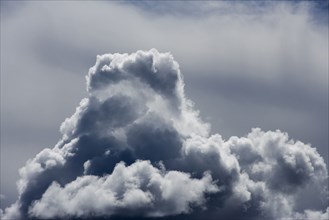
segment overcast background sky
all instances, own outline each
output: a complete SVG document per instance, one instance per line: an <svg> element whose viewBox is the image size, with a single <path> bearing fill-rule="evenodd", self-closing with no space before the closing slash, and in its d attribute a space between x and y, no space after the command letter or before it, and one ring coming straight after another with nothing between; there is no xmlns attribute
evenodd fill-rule
<svg viewBox="0 0 329 220"><path fill-rule="evenodd" d="M121 52L129 53L141 49L147 50L155 47L162 52L170 51L178 62L185 79L187 96L193 100L203 119L212 124L212 131L220 133L225 139L233 135L242 136L249 132L253 127L261 127L264 131L278 129L288 132L290 137L308 143L317 148L328 165L328 1L310 2L227 2L160 2L110 2L98 1L94 2L34 1L25 2L15 1L1 1L1 195L1 208L6 207L16 199L17 195L15 183L18 179L18 168L24 165L26 160L32 157L45 147L52 147L60 137L59 128L62 121L73 113L80 100L85 96L85 75L94 63L97 54Z"/></svg>

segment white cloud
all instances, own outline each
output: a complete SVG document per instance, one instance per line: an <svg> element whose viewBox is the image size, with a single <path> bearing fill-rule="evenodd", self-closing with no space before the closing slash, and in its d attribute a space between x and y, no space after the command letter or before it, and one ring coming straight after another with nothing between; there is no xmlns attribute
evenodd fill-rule
<svg viewBox="0 0 329 220"><path fill-rule="evenodd" d="M111 174L103 177L93 176L88 176L79 177L74 181L62 187L56 183L52 184L43 195L41 199L32 205L29 212L34 216L45 218L65 218L69 216L82 217L91 215L98 216L124 215L135 216L141 215L146 216L155 217L187 213L191 211L190 205L199 206L205 203L204 193L214 193L218 191L217 186L213 184L211 176L206 173L202 179L192 179L189 174L184 173L177 171L166 171L153 167L149 161L138 161L126 167L123 163L118 163Z"/></svg>
<svg viewBox="0 0 329 220"><path fill-rule="evenodd" d="M324 160L314 148L299 141L290 140L287 134L278 130L265 132L258 128L253 129L247 136L239 138L234 136L225 141L219 134L209 135L209 125L203 122L184 93L184 83L177 63L170 53L159 53L156 49L128 54L106 54L98 57L95 66L90 69L87 78L88 97L82 100L73 115L65 120L61 126L62 138L53 149L46 148L29 161L20 171L21 178L18 185L20 195L16 203L4 211L4 219L9 219L14 215L24 218L54 218L102 216L127 216L156 217L183 214L195 215L210 219L220 215L230 218L242 218L247 216L255 218L284 218L307 215L320 215L321 211L328 207L327 187L328 173ZM314 194L306 198L316 200L322 198L324 202L315 208L300 208L300 198L305 197L302 190L307 187L314 188Z"/></svg>
<svg viewBox="0 0 329 220"><path fill-rule="evenodd" d="M303 220L306 219L306 220L310 219L314 219L325 220L329 219L329 206L324 212L311 210L305 210L304 213L297 213L295 217L295 218L299 220Z"/></svg>

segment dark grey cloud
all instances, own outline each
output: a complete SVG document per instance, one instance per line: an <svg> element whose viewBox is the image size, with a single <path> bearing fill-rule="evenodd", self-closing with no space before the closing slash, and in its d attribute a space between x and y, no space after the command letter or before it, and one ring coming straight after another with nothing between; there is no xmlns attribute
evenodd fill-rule
<svg viewBox="0 0 329 220"><path fill-rule="evenodd" d="M82 218L119 219L130 218L215 219L221 216L228 218L263 219L292 218L296 219L314 218L325 219L328 213L328 170L324 160L315 148L301 142L290 139L287 134L279 130L263 132L260 128L253 128L250 133L242 137L231 136L227 141L218 134L210 134L210 126L201 120L191 101L185 96L183 79L178 64L170 53L159 53L156 49L128 54L108 54L97 56L96 64L90 69L87 78L87 98L82 99L74 114L63 122L60 129L62 137L54 147L44 149L20 169L20 179L18 183L19 196L16 202L2 212L2 219L78 219ZM317 201L317 205L312 206L302 201L307 199ZM305 194L304 189L312 189L312 195Z"/></svg>
<svg viewBox="0 0 329 220"><path fill-rule="evenodd" d="M181 1L163 1L155 2L150 0L140 1L131 1L127 0L119 2L122 4L135 7L147 13L160 16L194 17L207 17L216 14L245 14L250 16L268 13L268 11L274 8L279 4L286 5L284 1L279 2L268 0L270 1L263 1L251 0L242 4L238 1L231 1L227 2L215 1L202 2L194 1L187 2ZM298 10L299 6L303 5L311 11L312 18L321 23L326 23L328 18L328 1L314 1L292 0L288 3L294 10Z"/></svg>

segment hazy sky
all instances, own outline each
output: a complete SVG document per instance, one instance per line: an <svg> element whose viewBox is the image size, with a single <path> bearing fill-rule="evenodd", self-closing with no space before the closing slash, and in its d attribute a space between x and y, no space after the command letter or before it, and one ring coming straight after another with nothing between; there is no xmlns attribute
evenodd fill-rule
<svg viewBox="0 0 329 220"><path fill-rule="evenodd" d="M64 119L72 115L83 97L88 95L85 89L85 77L90 67L95 64L96 55L107 53L128 53L155 48L160 52L170 52L178 63L184 78L186 96L193 101L203 120L211 125L211 134L220 133L225 141L232 136L244 136L251 132L252 128L259 127L264 131L279 129L288 133L290 138L301 141L315 147L328 165L328 1L311 2L287 1L259 2L243 1L171 2L135 1L117 2L95 1L44 1L1 1L1 196L1 209L7 207L15 201L18 195L15 183L19 178L18 169L45 147L52 148L61 137L59 128Z"/></svg>

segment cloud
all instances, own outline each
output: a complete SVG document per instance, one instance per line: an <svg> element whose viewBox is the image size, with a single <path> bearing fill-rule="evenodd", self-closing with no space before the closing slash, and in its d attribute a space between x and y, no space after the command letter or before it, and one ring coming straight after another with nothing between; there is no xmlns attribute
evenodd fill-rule
<svg viewBox="0 0 329 220"><path fill-rule="evenodd" d="M328 190L326 184L328 180L328 172L324 160L314 148L307 144L289 139L288 134L278 130L265 132L258 128L253 129L247 136L241 137L234 136L225 141L219 134L210 134L210 125L201 120L191 101L184 95L184 83L178 64L170 53L159 53L156 49L128 54L108 54L97 56L96 64L90 69L86 78L88 97L83 99L73 115L62 123L60 130L63 136L55 147L42 150L20 170L20 179L18 183L19 198L14 204L4 210L3 219L35 219L113 217L166 217L180 218L186 216L197 219L203 218L214 219L219 215L228 218L274 219L279 218L306 218L314 216L324 217L328 211ZM300 203L301 199L322 200L316 208ZM312 188L314 193L306 198L303 189Z"/></svg>
<svg viewBox="0 0 329 220"><path fill-rule="evenodd" d="M212 131L219 133L226 139L233 135L242 136L249 132L250 128L255 126L267 130L281 129L288 132L290 136L315 146L328 164L328 37L326 11L312 13L312 6L319 2L284 2L272 1L267 4L256 2L191 2L187 3L171 2L156 3L148 2L127 2L129 3L96 1L84 2L51 2L31 1L21 4L10 1L1 1L1 7L1 92L1 153L1 191L6 193L7 199L1 203L2 209L15 200L15 181L19 178L16 170L43 148L58 141L60 137L57 129L62 119L70 115L83 96L88 95L84 90L84 79L81 75L94 63L94 55L110 51L130 53L138 49L155 47L163 51L171 51L179 62L184 73L185 91L194 100L203 117L212 124ZM148 10L140 10L130 4L150 4ZM102 157L94 160L94 164L101 163ZM317 23L316 18L324 19L325 23ZM35 107L44 104L37 112ZM156 8L161 7L162 12Z"/></svg>
<svg viewBox="0 0 329 220"><path fill-rule="evenodd" d="M301 220L302 219L315 219L324 220L328 219L329 213L329 208L328 208L323 212L319 211L305 210L304 213L297 213L295 217L295 219Z"/></svg>
<svg viewBox="0 0 329 220"><path fill-rule="evenodd" d="M205 202L204 193L213 193L218 191L217 186L212 183L212 179L209 173L204 175L202 179L191 179L189 174L184 173L177 171L170 171L160 170L151 165L150 161L137 161L128 167L122 163L118 163L111 174L103 177L92 176L88 175L78 178L72 182L62 187L57 183L53 183L42 196L41 200L34 203L30 210L31 215L43 218L64 218L68 216L82 217L91 216L97 216L126 215L135 217L140 215L151 217L158 217L191 212L189 204L201 205Z"/></svg>

